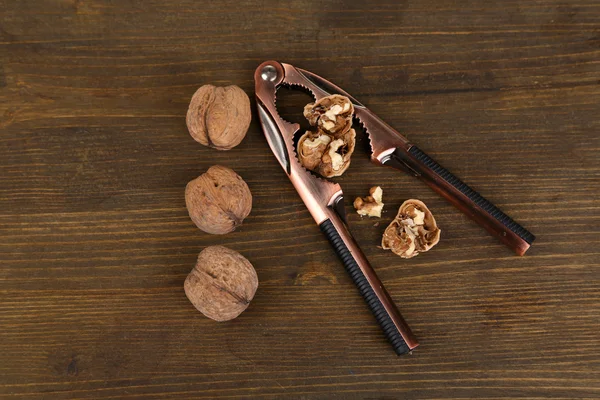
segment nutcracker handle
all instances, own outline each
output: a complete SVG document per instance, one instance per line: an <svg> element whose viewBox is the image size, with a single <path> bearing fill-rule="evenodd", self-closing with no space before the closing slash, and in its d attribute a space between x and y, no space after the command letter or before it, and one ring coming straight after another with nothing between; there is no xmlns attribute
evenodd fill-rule
<svg viewBox="0 0 600 400"><path fill-rule="evenodd" d="M405 354L418 346L418 342L407 325L385 288L352 236L344 222L335 213L331 213L330 218L324 221L319 225L321 230L330 242L351 278L361 294L397 355Z"/></svg>
<svg viewBox="0 0 600 400"><path fill-rule="evenodd" d="M412 145L405 147L399 147L384 160L382 164L403 170L421 179L435 191L445 198L457 208L518 254L523 256L535 239L534 235L515 221L496 206L439 164L416 146Z"/></svg>

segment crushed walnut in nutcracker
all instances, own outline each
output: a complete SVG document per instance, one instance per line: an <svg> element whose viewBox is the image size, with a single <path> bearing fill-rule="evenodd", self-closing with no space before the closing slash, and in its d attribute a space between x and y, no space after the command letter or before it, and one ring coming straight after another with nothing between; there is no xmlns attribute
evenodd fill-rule
<svg viewBox="0 0 600 400"><path fill-rule="evenodd" d="M349 168L351 156L355 148L356 132L351 127L354 108L350 100L344 96L333 95L322 98L315 103L311 103L304 107L304 115L312 126L316 127L316 132L308 131L299 139L297 150L300 162L306 168L328 178L342 175Z"/></svg>
<svg viewBox="0 0 600 400"><path fill-rule="evenodd" d="M323 98L314 103L307 104L304 109L304 115L312 126L315 126L329 134L336 136L347 132L351 127L354 110L353 104L347 97L340 95L332 95Z"/></svg>

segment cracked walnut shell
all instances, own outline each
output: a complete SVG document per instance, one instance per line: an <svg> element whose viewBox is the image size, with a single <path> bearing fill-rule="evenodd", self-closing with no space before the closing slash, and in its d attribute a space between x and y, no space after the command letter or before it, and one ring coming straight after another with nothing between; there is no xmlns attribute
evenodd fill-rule
<svg viewBox="0 0 600 400"><path fill-rule="evenodd" d="M318 127L318 129L335 136L343 134L351 128L354 109L352 102L347 97L340 95L332 95L323 98L314 103L310 103L305 106L303 114L312 126Z"/></svg>
<svg viewBox="0 0 600 400"><path fill-rule="evenodd" d="M385 230L382 239L382 249L389 249L396 254L403 258L411 258L429 250L439 242L441 230L437 226L435 219L430 211L422 201L411 199L404 202L401 206L396 217Z"/></svg>
<svg viewBox="0 0 600 400"><path fill-rule="evenodd" d="M204 249L199 255L195 266L185 280L184 287L186 295L195 308L211 319L218 321L225 321L233 319L240 315L248 306L254 296L258 286L258 278L255 270L250 262L239 253L223 246L211 246Z"/></svg>
<svg viewBox="0 0 600 400"><path fill-rule="evenodd" d="M380 186L373 186L369 192L369 196L363 198L357 197L353 203L354 207L359 215L363 216L376 217L381 217L381 214L384 204L382 201L382 190Z"/></svg>
<svg viewBox="0 0 600 400"><path fill-rule="evenodd" d="M251 119L250 101L245 92L237 86L218 87L211 85L204 85L195 92L191 100L186 117L186 122L191 135L198 143L220 150L228 150L238 145L246 135Z"/></svg>
<svg viewBox="0 0 600 400"><path fill-rule="evenodd" d="M347 170L350 165L351 157L355 147L356 134L353 128L336 138L322 131L314 132L308 131L299 139L298 146L298 157L302 165L306 168L328 178L342 175Z"/></svg>
<svg viewBox="0 0 600 400"><path fill-rule="evenodd" d="M234 231L250 213L252 206L252 195L245 181L232 170L226 167L216 165L209 168L205 173L188 183L185 192L185 200L189 215L198 228L209 234L224 234Z"/></svg>

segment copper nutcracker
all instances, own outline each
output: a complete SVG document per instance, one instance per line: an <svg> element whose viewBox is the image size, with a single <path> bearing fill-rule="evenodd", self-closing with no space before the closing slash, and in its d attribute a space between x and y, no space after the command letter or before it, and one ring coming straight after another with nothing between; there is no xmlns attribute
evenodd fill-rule
<svg viewBox="0 0 600 400"><path fill-rule="evenodd" d="M263 62L256 70L254 77L258 112L263 130L270 147L322 231L331 243L397 354L405 354L419 345L417 341L381 282L349 231L346 223L342 189L339 185L317 177L306 170L298 161L294 147L294 137L300 128L299 124L292 124L280 118L275 105L276 90L282 85L302 87L309 90L317 100L329 95L338 94L348 97L354 105L355 115L363 125L369 137L371 146L371 160L376 164L390 166L407 172L421 179L463 212L520 255L524 254L536 237L428 156L345 91L319 76L291 65L274 61Z"/></svg>

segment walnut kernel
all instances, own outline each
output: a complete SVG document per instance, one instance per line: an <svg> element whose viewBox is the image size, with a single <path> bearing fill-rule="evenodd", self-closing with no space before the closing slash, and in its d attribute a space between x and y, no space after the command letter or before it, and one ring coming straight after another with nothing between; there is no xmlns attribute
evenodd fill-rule
<svg viewBox="0 0 600 400"><path fill-rule="evenodd" d="M304 109L304 115L308 120L310 124L317 127L317 132L307 131L299 140L297 150L300 162L306 168L328 178L342 175L348 168L350 164L350 159L355 147L356 133L351 127L354 108L352 103L347 97L339 95L326 96L315 103L307 104Z"/></svg>
<svg viewBox="0 0 600 400"><path fill-rule="evenodd" d="M435 219L430 211L422 201L411 199L404 202L401 206L396 217L385 230L382 239L382 249L389 249L396 254L403 258L411 258L421 253L429 250L439 242L441 230L437 226Z"/></svg>
<svg viewBox="0 0 600 400"><path fill-rule="evenodd" d="M382 201L382 190L380 186L373 186L369 192L369 196L363 198L357 197L354 202L354 207L359 215L363 216L376 217L381 217L381 214L384 204Z"/></svg>
<svg viewBox="0 0 600 400"><path fill-rule="evenodd" d="M300 139L298 143L298 154L301 164L306 168L328 178L342 175L347 170L350 165L351 157L355 147L355 138L356 134L353 128L336 138L322 131L315 132L307 131Z"/></svg>
<svg viewBox="0 0 600 400"><path fill-rule="evenodd" d="M299 139L298 146L298 154L301 164L306 168L313 171L317 169L321 162L322 157L332 140L330 136L322 132L315 132L308 131Z"/></svg>
<svg viewBox="0 0 600 400"><path fill-rule="evenodd" d="M231 169L218 165L210 167L204 174L186 184L185 199L189 215L198 228L209 234L224 234L234 231L250 213L252 206L252 195L245 181Z"/></svg>
<svg viewBox="0 0 600 400"><path fill-rule="evenodd" d="M184 289L187 297L194 306L207 317L217 321L227 321L235 318L245 310L254 296L258 286L258 278L255 270L250 262L239 253L223 246L211 246L204 249L199 255L195 266L185 280Z"/></svg>
<svg viewBox="0 0 600 400"><path fill-rule="evenodd" d="M351 128L354 109L352 102L347 97L339 95L332 95L323 98L314 103L307 104L304 109L304 115L312 126L316 126L327 133L335 136L343 134Z"/></svg>
<svg viewBox="0 0 600 400"><path fill-rule="evenodd" d="M228 150L238 145L246 135L251 119L250 101L245 92L240 88L234 85L223 87L218 87L211 85L204 85L194 93L189 106L186 119L188 129L192 137L201 144L220 150Z"/></svg>

